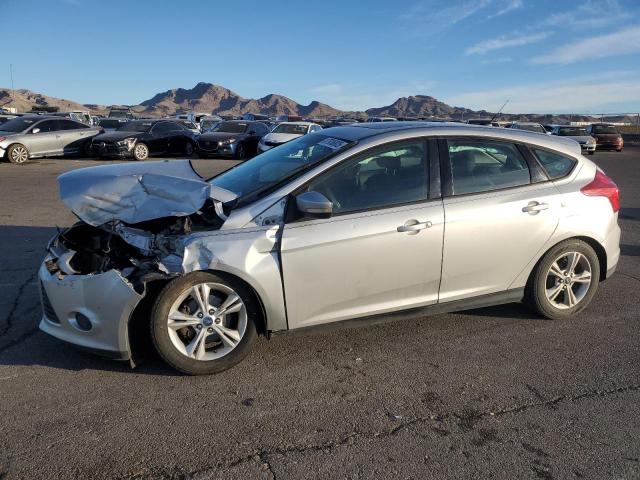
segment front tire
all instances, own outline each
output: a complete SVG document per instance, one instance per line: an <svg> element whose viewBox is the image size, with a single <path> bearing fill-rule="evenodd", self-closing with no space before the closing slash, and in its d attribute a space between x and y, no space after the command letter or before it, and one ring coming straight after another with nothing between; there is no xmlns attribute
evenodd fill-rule
<svg viewBox="0 0 640 480"><path fill-rule="evenodd" d="M531 276L525 294L525 300L527 304L541 315L551 320L562 320L573 316L587 307L593 298L597 290L600 276L600 266L598 257L592 247L583 241L575 239L570 239L560 243L547 252L538 263Z"/></svg>
<svg viewBox="0 0 640 480"><path fill-rule="evenodd" d="M14 164L22 164L27 162L29 158L29 154L28 150L24 145L20 144L11 145L7 151L7 157L9 161Z"/></svg>
<svg viewBox="0 0 640 480"><path fill-rule="evenodd" d="M151 320L151 333L153 342L161 357L172 367L186 374L195 375L219 373L236 365L248 354L257 337L256 322L259 310L252 294L243 284L231 277L205 272L193 272L170 282L160 293L153 308Z"/></svg>
<svg viewBox="0 0 640 480"><path fill-rule="evenodd" d="M136 144L133 149L133 156L134 160L141 161L143 161L149 158L149 149L147 145L143 143L136 143Z"/></svg>
<svg viewBox="0 0 640 480"><path fill-rule="evenodd" d="M187 156L192 156L194 152L194 145L189 141L187 141L185 145L184 154Z"/></svg>
<svg viewBox="0 0 640 480"><path fill-rule="evenodd" d="M238 160L244 160L246 157L246 153L245 146L241 143L237 145L234 157Z"/></svg>

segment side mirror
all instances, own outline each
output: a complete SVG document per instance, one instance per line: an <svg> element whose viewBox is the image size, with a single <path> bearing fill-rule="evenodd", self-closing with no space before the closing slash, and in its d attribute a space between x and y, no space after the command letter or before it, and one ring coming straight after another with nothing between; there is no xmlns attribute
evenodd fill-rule
<svg viewBox="0 0 640 480"><path fill-rule="evenodd" d="M35 128L32 130L32 134L36 134L40 132L41 130L39 128Z"/></svg>
<svg viewBox="0 0 640 480"><path fill-rule="evenodd" d="M296 203L298 210L306 215L306 216L316 218L329 218L333 212L333 203L322 194L315 191L307 191L296 196Z"/></svg>

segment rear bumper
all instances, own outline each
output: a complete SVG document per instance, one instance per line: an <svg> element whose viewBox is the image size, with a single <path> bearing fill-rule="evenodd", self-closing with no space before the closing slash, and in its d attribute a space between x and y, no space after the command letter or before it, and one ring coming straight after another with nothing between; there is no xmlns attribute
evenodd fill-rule
<svg viewBox="0 0 640 480"><path fill-rule="evenodd" d="M65 342L106 357L127 360L131 357L128 333L128 324L133 311L143 297L114 269L103 273L84 275L62 275L58 272L51 274L44 263L53 258L49 255L43 263L38 273L43 314L39 327L42 331ZM78 313L90 322L90 329L81 328L76 319Z"/></svg>
<svg viewBox="0 0 640 480"><path fill-rule="evenodd" d="M621 230L616 220L615 227L611 229L604 242L603 247L605 248L607 260L606 273L606 278L609 278L615 272L620 256L620 246Z"/></svg>

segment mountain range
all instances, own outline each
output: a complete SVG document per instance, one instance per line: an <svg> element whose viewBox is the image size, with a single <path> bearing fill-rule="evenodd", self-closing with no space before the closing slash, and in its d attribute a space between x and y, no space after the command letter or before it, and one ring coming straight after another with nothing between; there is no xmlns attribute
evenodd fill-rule
<svg viewBox="0 0 640 480"><path fill-rule="evenodd" d="M362 117L379 116L450 119L489 118L494 114L483 110L477 111L460 107L453 107L430 96L418 95L400 98L390 105L369 109L363 112L346 112L316 101L304 106L283 95L270 94L258 99L247 99L222 86L201 82L190 89L178 88L159 93L137 105L130 106L135 113L141 116L173 116L177 114L191 111L236 116L247 112L260 113L271 115L297 115L307 118L324 118L334 116ZM97 114L107 114L109 106L94 104L82 104L69 100L51 97L24 89L12 90L0 87L0 106L15 106L20 113L30 111L34 108L53 107L60 111L89 110ZM570 119L585 121L594 120L586 116L523 114L502 114L496 119L507 120L529 120L543 122L562 122Z"/></svg>

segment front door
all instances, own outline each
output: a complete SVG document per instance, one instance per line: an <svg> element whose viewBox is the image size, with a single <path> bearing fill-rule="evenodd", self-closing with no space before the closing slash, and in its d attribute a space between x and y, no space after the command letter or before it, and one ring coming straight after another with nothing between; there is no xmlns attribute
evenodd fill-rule
<svg viewBox="0 0 640 480"><path fill-rule="evenodd" d="M281 242L281 256L288 322L291 329L400 310L437 303L440 278L444 224L443 205L440 199L429 198L429 165L425 142L419 140L390 144L348 160L320 175L306 186L304 190L320 192L333 202L334 214L328 219L297 219L285 225Z"/></svg>
<svg viewBox="0 0 640 480"><path fill-rule="evenodd" d="M28 138L27 147L31 155L58 155L62 154L62 144L60 140L59 119L43 120L36 124L31 131L38 129L38 132L30 134Z"/></svg>

